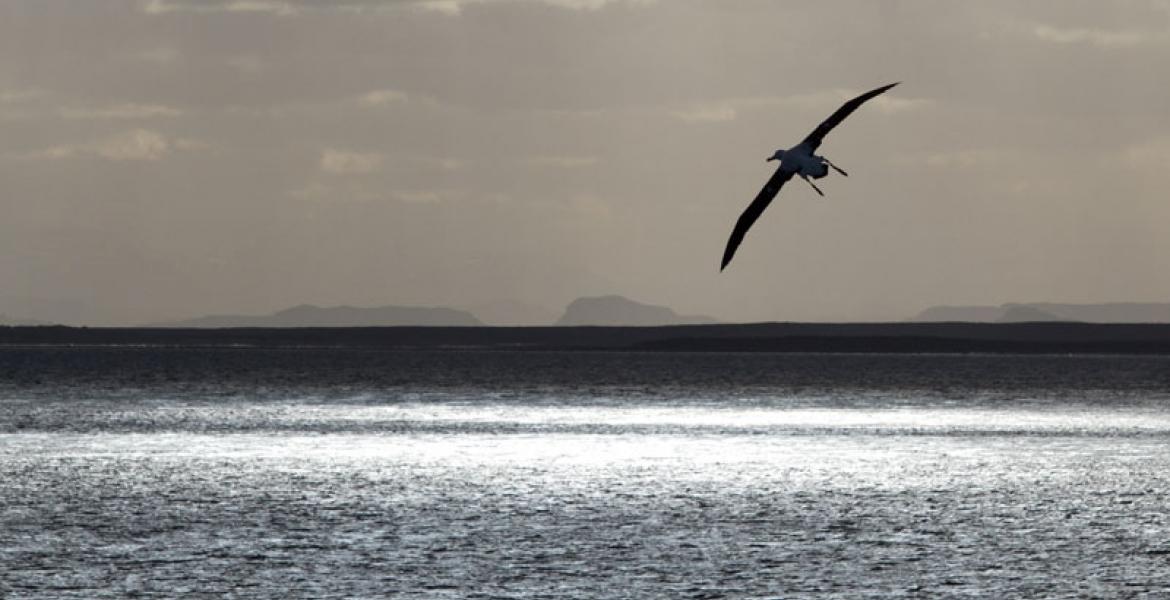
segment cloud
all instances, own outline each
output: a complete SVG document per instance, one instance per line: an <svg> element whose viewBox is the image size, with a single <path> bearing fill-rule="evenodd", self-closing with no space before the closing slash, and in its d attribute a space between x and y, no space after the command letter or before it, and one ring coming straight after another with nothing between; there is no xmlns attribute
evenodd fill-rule
<svg viewBox="0 0 1170 600"><path fill-rule="evenodd" d="M46 92L43 90L32 88L26 89L17 89L0 91L0 104L18 104L28 102L45 96Z"/></svg>
<svg viewBox="0 0 1170 600"><path fill-rule="evenodd" d="M131 160L157 160L167 153L170 145L165 137L154 131L142 129L135 129L94 142L58 145L26 156L30 158L51 159L62 159L89 155L116 161Z"/></svg>
<svg viewBox="0 0 1170 600"><path fill-rule="evenodd" d="M600 197L592 194L585 193L574 196L570 199L568 205L569 211L581 217L597 220L609 220L612 216L612 210L608 203Z"/></svg>
<svg viewBox="0 0 1170 600"><path fill-rule="evenodd" d="M361 183L353 180L334 180L327 183L319 181L310 182L306 186L288 191L288 196L301 200L333 204L361 204L382 201L386 199L385 193L380 190L371 190Z"/></svg>
<svg viewBox="0 0 1170 600"><path fill-rule="evenodd" d="M673 117L689 122L721 122L734 120L737 116L736 110L729 101L721 104L702 104L680 109L671 110L670 113Z"/></svg>
<svg viewBox="0 0 1170 600"><path fill-rule="evenodd" d="M436 204L442 202L444 194L436 190L420 190L406 191L400 190L391 193L391 196L398 201L410 204Z"/></svg>
<svg viewBox="0 0 1170 600"><path fill-rule="evenodd" d="M460 159L448 157L420 157L418 160L424 164L436 166L445 170L454 170L462 168L466 165L466 161Z"/></svg>
<svg viewBox="0 0 1170 600"><path fill-rule="evenodd" d="M448 15L454 16L459 15L462 11L462 3L458 0L428 0L419 3L419 6L424 9Z"/></svg>
<svg viewBox="0 0 1170 600"><path fill-rule="evenodd" d="M177 117L183 114L181 110L167 106L148 104L127 103L103 108L87 108L69 107L60 109L60 114L63 118L72 119L140 119L160 117Z"/></svg>
<svg viewBox="0 0 1170 600"><path fill-rule="evenodd" d="M0 116L7 118L24 118L35 117L60 118L70 120L125 120L180 117L186 113L182 110L167 105L139 103L125 103L105 106L61 105L38 100L50 94L40 90L13 90L0 92Z"/></svg>
<svg viewBox="0 0 1170 600"><path fill-rule="evenodd" d="M324 197L330 193L331 188L320 182L313 182L303 187L290 190L287 192L289 196L299 199L319 199Z"/></svg>
<svg viewBox="0 0 1170 600"><path fill-rule="evenodd" d="M168 152L170 144L166 138L157 132L143 129L137 129L110 138L94 146L92 151L99 156L112 160L157 160Z"/></svg>
<svg viewBox="0 0 1170 600"><path fill-rule="evenodd" d="M402 102L407 99L407 95L403 92L395 90L382 89L380 90L374 90L362 95L358 98L358 102L364 106L371 107L376 107L385 106L393 103Z"/></svg>
<svg viewBox="0 0 1170 600"><path fill-rule="evenodd" d="M226 64L231 67L243 73L255 73L263 70L266 66L265 61L260 57L253 55L239 55L227 59Z"/></svg>
<svg viewBox="0 0 1170 600"><path fill-rule="evenodd" d="M592 166L598 163L598 158L593 156L534 156L523 161L532 166L545 167L572 168L580 168Z"/></svg>
<svg viewBox="0 0 1170 600"><path fill-rule="evenodd" d="M648 4L655 0L527 0L570 10L586 10L593 11L601 9L607 5L622 2ZM473 4L486 4L490 2L498 3L506 0L421 0L416 4L424 9L433 11L448 15L455 16L459 15L464 7Z"/></svg>
<svg viewBox="0 0 1170 600"><path fill-rule="evenodd" d="M1156 172L1165 172L1170 166L1170 137L1161 137L1134 144L1124 149L1121 155L1125 163L1131 167Z"/></svg>
<svg viewBox="0 0 1170 600"><path fill-rule="evenodd" d="M302 7L298 7L296 3L271 0L197 0L149 0L142 5L143 12L154 15L181 12L206 13L224 12L235 13L266 13L281 16L291 16L299 13Z"/></svg>
<svg viewBox="0 0 1170 600"><path fill-rule="evenodd" d="M735 120L741 113L756 110L778 110L785 109L815 111L825 111L825 117L844 102L861 94L865 90L835 88L814 92L784 96L761 96L728 98L676 107L663 107L665 111L672 117L689 122L722 122ZM908 98L895 95L885 94L869 101L866 105L871 105L881 112L888 114L920 109L931 105L933 101L923 98Z"/></svg>
<svg viewBox="0 0 1170 600"><path fill-rule="evenodd" d="M339 180L335 179L327 182L313 181L300 188L289 190L287 195L298 200L334 204L362 204L392 201L407 204L423 205L440 203L453 198L465 195L461 190L428 189L402 189L387 191L381 188L371 189L359 180Z"/></svg>
<svg viewBox="0 0 1170 600"><path fill-rule="evenodd" d="M359 13L380 12L413 7L450 16L460 16L464 7L473 4L485 5L491 3L527 1L572 10L599 10L607 5L620 2L639 3L649 3L656 0L403 0L396 2L381 0L340 0L332 2L323 2L311 0L147 0L140 4L142 12L153 15L161 15L180 12L205 14L222 13L242 13L265 14L282 17L297 16L306 13L339 12Z"/></svg>
<svg viewBox="0 0 1170 600"><path fill-rule="evenodd" d="M921 162L931 167L966 169L999 165L1011 159L1005 156L1005 150L1001 148L973 148L959 150L931 153L921 158Z"/></svg>
<svg viewBox="0 0 1170 600"><path fill-rule="evenodd" d="M1021 164L1035 164L1038 159L1025 153L1020 150L1002 146L994 147L974 147L924 152L909 152L890 155L887 159L891 164L904 168L919 168L924 166L939 169L967 170L986 169L1010 169Z"/></svg>
<svg viewBox="0 0 1170 600"><path fill-rule="evenodd" d="M128 56L135 59L159 65L164 65L172 63L179 58L179 53L176 49L168 47L157 47L130 53Z"/></svg>
<svg viewBox="0 0 1170 600"><path fill-rule="evenodd" d="M320 168L327 173L338 175L347 174L364 174L379 171L383 160L383 155L376 153L362 153L346 151L329 148L324 150L320 162Z"/></svg>
<svg viewBox="0 0 1170 600"><path fill-rule="evenodd" d="M868 90L837 88L833 89L772 99L757 99L755 105L769 105L777 107L789 107L813 110L835 110L838 106L846 101L854 98ZM865 105L874 107L881 112L888 114L920 109L929 106L933 103L930 99L920 98L909 98L900 96L895 92L889 92L876 97L868 101Z"/></svg>
<svg viewBox="0 0 1170 600"><path fill-rule="evenodd" d="M1118 31L1090 28L1061 28L1042 24L1034 27L1031 32L1034 37L1042 41L1059 44L1088 44L1103 48L1131 47L1158 41L1167 41L1165 34L1155 35L1147 32L1135 31Z"/></svg>
<svg viewBox="0 0 1170 600"><path fill-rule="evenodd" d="M623 0L541 0L546 4L574 10L596 10L602 8L606 5L616 3ZM654 0L625 0L625 1L646 4Z"/></svg>
<svg viewBox="0 0 1170 600"><path fill-rule="evenodd" d="M424 95L411 95L397 90L381 89L360 94L335 96L328 99L306 100L295 99L277 100L267 104L255 106L238 104L225 106L221 110L227 114L252 117L272 118L303 117L310 114L352 114L355 108L376 109L410 101L416 106L436 106L438 102Z"/></svg>
<svg viewBox="0 0 1170 600"><path fill-rule="evenodd" d="M213 148L212 144L199 140L187 138L178 138L172 141L174 148L179 150L194 151L209 150Z"/></svg>
<svg viewBox="0 0 1170 600"><path fill-rule="evenodd" d="M17 158L39 160L57 160L84 157L94 157L114 161L156 161L176 150L191 151L211 148L209 144L196 140L184 138L169 138L155 131L144 129L134 129L94 141L56 145L43 150L14 156Z"/></svg>

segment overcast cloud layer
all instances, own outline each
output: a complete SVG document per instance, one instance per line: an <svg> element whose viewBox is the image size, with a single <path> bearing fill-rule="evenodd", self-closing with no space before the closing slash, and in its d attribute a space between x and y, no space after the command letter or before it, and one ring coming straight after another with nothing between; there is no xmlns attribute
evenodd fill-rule
<svg viewBox="0 0 1170 600"><path fill-rule="evenodd" d="M469 306L508 298L556 310L577 296L613 293L728 320L866 320L907 318L928 305L1020 302L1170 301L1170 4L1163 2L805 2L666 0L426 0L417 2L153 1L82 3L33 0L2 4L0 22L0 314L96 324L137 323L215 313L259 313L300 303L369 305L406 304ZM852 176L824 179L824 200L798 180L790 184L752 230L726 273L717 267L731 225L774 169L763 158L799 140L848 96L896 80L904 84L855 113L820 149Z"/></svg>

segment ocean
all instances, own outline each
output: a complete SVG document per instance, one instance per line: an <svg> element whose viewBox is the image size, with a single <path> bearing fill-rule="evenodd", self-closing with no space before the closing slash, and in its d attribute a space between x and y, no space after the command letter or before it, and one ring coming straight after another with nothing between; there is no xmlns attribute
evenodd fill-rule
<svg viewBox="0 0 1170 600"><path fill-rule="evenodd" d="M702 353L441 350L411 351L362 348L26 347L0 347L0 598L20 598L1169 598L1170 582L1170 357L1089 355Z"/></svg>

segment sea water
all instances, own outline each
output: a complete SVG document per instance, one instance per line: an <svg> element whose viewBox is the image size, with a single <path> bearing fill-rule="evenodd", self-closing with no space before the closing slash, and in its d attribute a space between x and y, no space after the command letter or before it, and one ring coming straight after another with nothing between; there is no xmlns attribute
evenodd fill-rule
<svg viewBox="0 0 1170 600"><path fill-rule="evenodd" d="M0 598L671 598L1170 597L1170 357L1052 356L429 351L405 352L335 348L0 348Z"/></svg>

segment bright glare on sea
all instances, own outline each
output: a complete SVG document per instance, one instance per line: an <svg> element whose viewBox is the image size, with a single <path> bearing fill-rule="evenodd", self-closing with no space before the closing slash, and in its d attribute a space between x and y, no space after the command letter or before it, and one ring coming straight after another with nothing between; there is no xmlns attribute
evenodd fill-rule
<svg viewBox="0 0 1170 600"><path fill-rule="evenodd" d="M925 598L1167 598L1170 591L1170 357L1074 356L408 352L332 349L0 348L0 598Z"/></svg>

